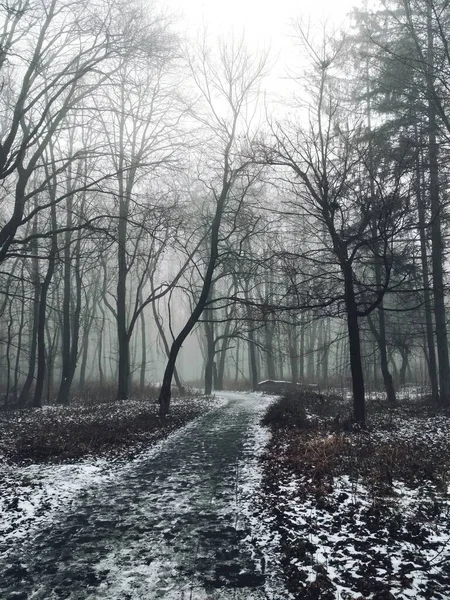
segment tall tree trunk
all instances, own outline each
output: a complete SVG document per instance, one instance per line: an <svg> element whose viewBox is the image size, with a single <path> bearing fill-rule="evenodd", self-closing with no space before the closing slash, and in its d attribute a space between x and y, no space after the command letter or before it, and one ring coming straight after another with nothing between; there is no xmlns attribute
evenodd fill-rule
<svg viewBox="0 0 450 600"><path fill-rule="evenodd" d="M210 246L210 251L205 274L203 279L203 283L200 295L191 313L184 326L178 335L173 341L165 371L159 397L160 411L160 416L165 416L168 412L170 404L171 394L171 385L177 358L183 343L198 321L205 307L212 283L213 276L217 261L219 257L219 232L225 205L231 185L229 170L228 154L231 147L231 141L226 149L225 160L225 165L222 188L221 192L217 199L216 208L211 227Z"/></svg>
<svg viewBox="0 0 450 600"><path fill-rule="evenodd" d="M273 322L267 319L264 326L265 342L265 353L267 368L267 378L272 380L276 380L276 371L274 355L274 347L273 343L274 335L274 326Z"/></svg>
<svg viewBox="0 0 450 600"><path fill-rule="evenodd" d="M204 311L204 324L206 343L205 374L205 394L208 395L212 394L214 375L215 345L215 331L213 311L207 306ZM214 284L211 284L208 296L208 302L212 301L214 294Z"/></svg>
<svg viewBox="0 0 450 600"><path fill-rule="evenodd" d="M56 230L57 226L55 203L51 205L51 224L53 232L48 259L47 271L41 286L37 332L37 352L38 350L36 383L33 401L33 404L36 408L42 406L42 401L46 373L47 359L46 341L45 343L46 330L47 297L55 269L57 251L58 251Z"/></svg>
<svg viewBox="0 0 450 600"><path fill-rule="evenodd" d="M23 332L25 320L25 293L24 276L23 272L24 268L24 263L22 264L21 283L21 294L23 299L21 303L20 318L17 341L17 347L16 351L14 371L13 390L12 389L14 402L15 404L17 400L18 389L20 376L20 369L22 350L22 346Z"/></svg>
<svg viewBox="0 0 450 600"><path fill-rule="evenodd" d="M237 340L236 347L235 366L235 370L234 383L237 384L239 377L239 369L240 351L240 347L241 343L239 337Z"/></svg>
<svg viewBox="0 0 450 600"><path fill-rule="evenodd" d="M65 385L70 371L71 327L71 279L72 271L71 242L72 234L70 229L73 224L73 197L69 194L67 201L67 208L66 212L67 218L66 222L67 230L65 234L64 245L63 288L62 315L62 328L61 332L62 338L62 361L61 380L57 398L57 403L62 404L66 402Z"/></svg>
<svg viewBox="0 0 450 600"><path fill-rule="evenodd" d="M450 401L450 368L448 347L443 266L443 242L441 228L440 186L439 179L437 129L436 108L434 97L434 45L432 25L432 5L430 0L427 1L428 56L427 86L428 98L428 116L429 138L428 151L430 179L431 228L432 250L432 275L434 299L434 309L436 329L436 336L439 371L440 403L447 405Z"/></svg>
<svg viewBox="0 0 450 600"><path fill-rule="evenodd" d="M245 298L247 302L247 312L248 334L248 348L249 370L250 381L251 381L252 390L257 390L258 382L258 373L256 353L255 336L253 325L252 318L249 301L249 292L247 287L244 292Z"/></svg>
<svg viewBox="0 0 450 600"><path fill-rule="evenodd" d="M139 386L142 391L145 387L146 376L147 364L147 357L146 334L146 329L145 312L146 311L142 310L140 315L141 337L141 358L140 375ZM142 303L142 296L141 298L141 305Z"/></svg>
<svg viewBox="0 0 450 600"><path fill-rule="evenodd" d="M46 400L47 404L51 404L52 399L53 381L53 376L55 357L55 348L57 347L59 334L59 328L58 324L54 323L51 329L49 326L48 318L46 321L46 328L47 344L46 348L47 352L46 377L44 386L46 391Z"/></svg>
<svg viewBox="0 0 450 600"><path fill-rule="evenodd" d="M120 400L127 400L129 395L130 365L130 356L129 339L126 320L126 289L127 271L126 252L127 230L128 208L127 200L120 198L120 211L118 231L118 248L117 252L118 266L117 299L117 320L118 358L118 381L117 398Z"/></svg>
<svg viewBox="0 0 450 600"><path fill-rule="evenodd" d="M63 316L63 331L65 328L65 333L63 333L63 365L61 383L58 391L57 404L68 405L70 392L77 365L79 346L79 341L81 318L82 292L81 259L81 240L79 237L74 250L75 256L75 262L74 269L72 269L70 254L65 257ZM75 297L72 296L72 284L71 286L72 273L75 277Z"/></svg>
<svg viewBox="0 0 450 600"><path fill-rule="evenodd" d="M284 358L282 332L281 327L278 327L277 336L276 334L277 343L277 347L278 367L280 380L285 380L284 373Z"/></svg>
<svg viewBox="0 0 450 600"><path fill-rule="evenodd" d="M30 243L32 259L32 283L34 292L33 295L33 304L31 330L29 349L28 373L20 394L19 401L20 406L23 406L27 403L30 391L33 384L36 366L37 348L37 337L39 317L40 295L40 284L38 251L37 237ZM33 225L33 235L37 235L37 217Z"/></svg>
<svg viewBox="0 0 450 600"><path fill-rule="evenodd" d="M213 323L209 322L205 322L204 325L206 340L206 348L205 371L205 394L208 395L212 394L214 371L215 348L214 337L214 328ZM209 312L205 310L205 315Z"/></svg>
<svg viewBox="0 0 450 600"><path fill-rule="evenodd" d="M424 305L424 313L426 332L427 362L428 372L431 386L432 398L437 404L439 401L439 389L433 327L433 320L430 293L429 269L427 248L426 231L426 216L424 198L422 191L422 171L419 156L417 156L416 163L416 194L419 230L421 264ZM416 130L416 141L420 141Z"/></svg>
<svg viewBox="0 0 450 600"><path fill-rule="evenodd" d="M309 382L314 382L315 374L315 352L316 338L317 322L315 319L309 329L309 339L307 357L307 375Z"/></svg>
<svg viewBox="0 0 450 600"><path fill-rule="evenodd" d="M10 300L9 305L9 314L7 330L6 351L6 378L5 401L5 406L8 406L10 402L11 384L11 378L12 374L11 369L12 347L12 329L14 321L12 313L12 306L13 304Z"/></svg>
<svg viewBox="0 0 450 600"><path fill-rule="evenodd" d="M83 342L82 347L82 358L80 367L79 386L80 392L84 391L86 383L86 375L88 359L89 351L89 334L85 333Z"/></svg>
<svg viewBox="0 0 450 600"><path fill-rule="evenodd" d="M298 367L298 362L297 333L295 323L292 323L292 325L288 327L288 335L289 355L291 374L291 379L293 383L297 383L299 378Z"/></svg>
<svg viewBox="0 0 450 600"><path fill-rule="evenodd" d="M324 385L328 387L328 381L329 359L330 348L331 328L331 324L329 319L327 317L324 327L324 346L322 364L322 380Z"/></svg>
<svg viewBox="0 0 450 600"><path fill-rule="evenodd" d="M104 380L103 359L103 336L105 321L105 313L102 307L100 305L101 320L101 324L99 328L98 335L98 366L99 380L99 384L102 388Z"/></svg>
<svg viewBox="0 0 450 600"><path fill-rule="evenodd" d="M345 301L347 317L347 323L350 357L350 364L352 379L353 403L354 419L357 424L364 426L366 417L365 410L365 394L360 335L357 308L354 289L353 271L350 264L344 263L342 269L344 278L345 294Z"/></svg>
<svg viewBox="0 0 450 600"><path fill-rule="evenodd" d="M301 381L303 382L305 377L305 359L304 361L305 353L305 313L302 311L300 315L300 349L299 376Z"/></svg>
<svg viewBox="0 0 450 600"><path fill-rule="evenodd" d="M316 379L318 384L321 385L322 364L323 350L324 326L323 319L318 324L318 335L317 344L316 365Z"/></svg>

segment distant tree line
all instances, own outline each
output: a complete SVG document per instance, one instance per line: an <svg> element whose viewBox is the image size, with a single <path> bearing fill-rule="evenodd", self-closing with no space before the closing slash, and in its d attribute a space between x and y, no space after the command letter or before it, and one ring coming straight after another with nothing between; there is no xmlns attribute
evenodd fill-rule
<svg viewBox="0 0 450 600"><path fill-rule="evenodd" d="M47 402L69 403L75 385L81 393L89 380L115 379L118 399L127 400L132 392L158 376L150 367L151 342L157 338L167 362L160 393L161 415L169 410L173 379L182 392L184 383L176 367L181 348L195 331L203 358L205 392L244 382L253 389L262 377L335 386L351 381L355 420L364 425L367 381L374 387L382 383L389 403L395 406L398 386L412 380L426 382L436 403L450 403L450 372L447 326L448 141L450 134L450 16L445 0L383 0L371 9L353 11L347 32L336 33L299 21L294 26L298 66L292 65L290 81L283 97L263 92L270 61L265 53L252 53L240 37L212 44L206 34L188 47L177 38L170 19L137 2L21 0L1 5L0 58L0 336L1 390L6 406L40 406Z"/></svg>

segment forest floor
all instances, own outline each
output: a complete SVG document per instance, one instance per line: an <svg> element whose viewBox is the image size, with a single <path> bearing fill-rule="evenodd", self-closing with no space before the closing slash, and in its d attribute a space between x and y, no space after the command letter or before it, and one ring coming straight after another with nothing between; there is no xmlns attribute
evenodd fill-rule
<svg viewBox="0 0 450 600"><path fill-rule="evenodd" d="M156 396L149 399L92 403L76 401L69 406L47 406L37 409L11 410L0 412L0 537L2 547L7 547L10 541L29 536L30 532L47 521L59 506L70 503L87 484L100 483L105 476L128 462L191 421L221 404L217 401L206 397L189 395L173 399L170 415L164 419L159 418Z"/></svg>
<svg viewBox="0 0 450 600"><path fill-rule="evenodd" d="M279 549L281 563L292 598L306 600L322 600L375 598L379 600L450 599L450 414L436 411L424 398L412 397L403 399L398 408L391 409L375 398L369 402L368 431L352 431L348 423L341 424L337 416L346 412L340 397L309 392L293 398L282 398L271 406L264 420L273 433L264 458L263 503L270 517L272 535Z"/></svg>
<svg viewBox="0 0 450 600"><path fill-rule="evenodd" d="M341 396L308 391L292 399L246 393L224 393L214 400L198 397L174 400L171 417L160 423L155 402L107 403L0 413L0 598L7 600L139 600L146 598L169 600L263 599L288 600L421 600L450 598L450 414L438 410L419 397L404 398L394 410L375 398L370 399L368 431L354 431L345 419L348 407Z"/></svg>
<svg viewBox="0 0 450 600"><path fill-rule="evenodd" d="M38 454L10 451L10 457L21 457L21 464L3 462L9 469L3 483L7 495L2 507L3 518L0 534L0 597L5 600L140 600L144 599L191 600L288 598L287 593L277 579L275 565L269 565L260 542L267 529L255 507L255 499L261 483L261 456L268 442L269 432L261 424L262 417L274 399L259 395L227 392L208 405L202 399L193 400L202 414L155 444L132 457L119 458L118 452L102 452L75 460L68 449L49 460L49 453ZM24 465L22 461L46 455L45 462ZM17 486L12 497L7 485ZM255 541L256 532L261 532L259 546ZM171 419L178 413L175 402ZM49 413L60 413L59 409L47 409Z"/></svg>

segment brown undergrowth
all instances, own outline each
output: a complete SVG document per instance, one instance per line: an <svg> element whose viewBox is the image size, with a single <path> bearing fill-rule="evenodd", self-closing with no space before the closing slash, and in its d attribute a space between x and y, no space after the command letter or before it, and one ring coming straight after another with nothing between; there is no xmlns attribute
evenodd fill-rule
<svg viewBox="0 0 450 600"><path fill-rule="evenodd" d="M185 398L174 398L169 415L162 420L158 415L157 397L124 401L103 401L95 403L93 397L86 400L76 399L70 406L54 406L32 409L4 411L0 412L0 458L9 463L46 462L68 462L87 457L129 458L204 412L211 403L210 399L188 394Z"/></svg>
<svg viewBox="0 0 450 600"><path fill-rule="evenodd" d="M448 415L438 412L425 401L409 401L394 409L389 409L378 401L372 402L368 430L355 431L346 417L349 408L342 398L304 391L300 395L282 398L271 406L263 420L272 430L272 438L264 459L264 487L265 503L274 518L274 527L279 537L283 568L292 596L299 599L372 598L382 599L403 598L450 598L450 511L448 495L450 444L450 421Z"/></svg>

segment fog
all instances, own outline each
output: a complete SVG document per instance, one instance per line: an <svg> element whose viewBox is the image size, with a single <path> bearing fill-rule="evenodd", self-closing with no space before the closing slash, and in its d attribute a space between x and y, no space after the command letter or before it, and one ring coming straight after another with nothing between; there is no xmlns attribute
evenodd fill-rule
<svg viewBox="0 0 450 600"><path fill-rule="evenodd" d="M191 2L146 5L138 2L90 5L42 0L24 11L4 10L1 106L2 133L0 254L2 290L1 319L2 396L6 404L25 406L69 402L73 394L98 384L123 401L149 386L160 387L161 412L168 410L172 387L198 386L207 393L227 387L256 388L262 379L286 380L352 391L356 420L364 421L365 389L383 389L393 403L398 389L408 383L430 385L435 398L450 386L446 312L445 209L446 101L445 27L437 21L432 46L440 69L437 81L420 62L425 40L423 10L399 17L382 3L355 10L351 2L279 3L230 2L226 4ZM414 44L414 53L398 32L407 29ZM422 127L427 119L434 127L432 135Z"/></svg>

